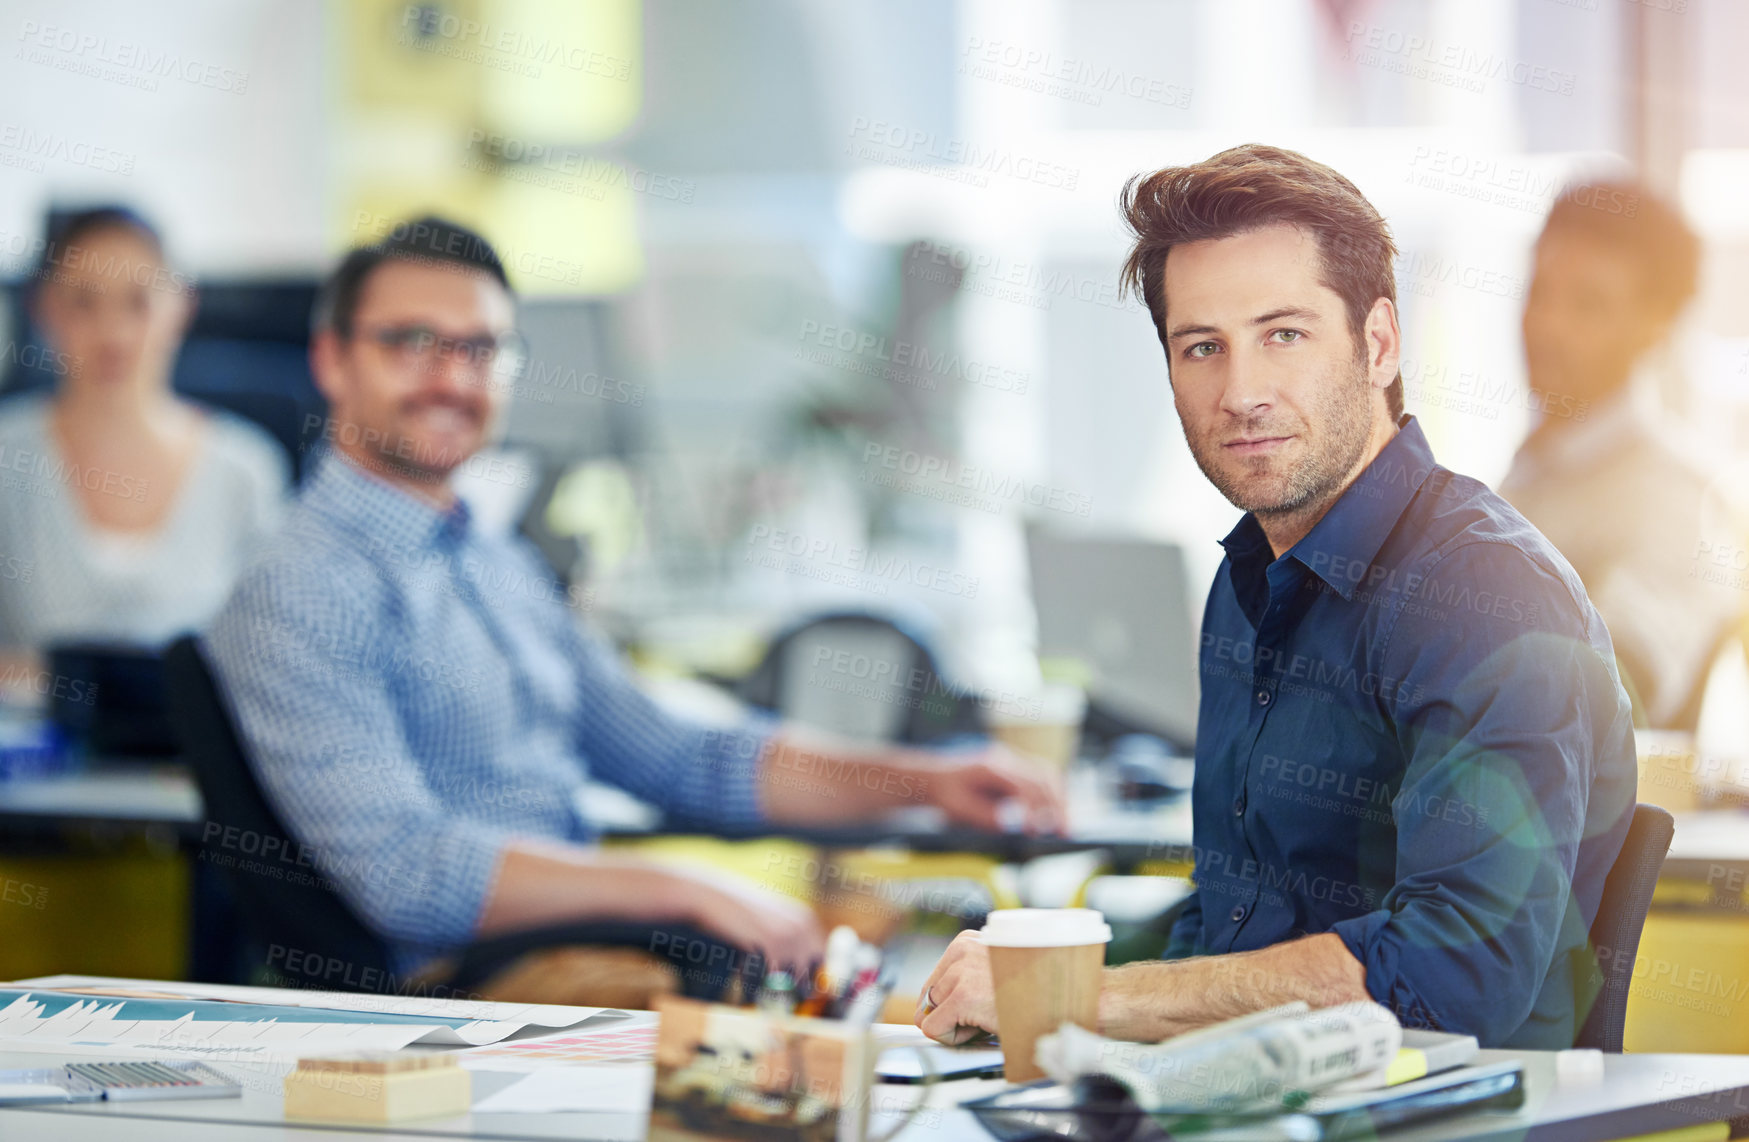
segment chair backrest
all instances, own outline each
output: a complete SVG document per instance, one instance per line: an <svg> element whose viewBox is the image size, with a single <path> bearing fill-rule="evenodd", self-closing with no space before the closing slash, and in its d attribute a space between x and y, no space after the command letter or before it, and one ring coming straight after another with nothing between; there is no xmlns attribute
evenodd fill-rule
<svg viewBox="0 0 1749 1142"><path fill-rule="evenodd" d="M923 745L963 735L984 733L986 726L975 696L945 682L921 635L885 616L863 612L840 611L806 617L775 637L759 665L736 686L740 697L752 705L775 712L786 719L860 740Z"/></svg>
<svg viewBox="0 0 1749 1142"><path fill-rule="evenodd" d="M162 657L155 649L140 645L92 640L54 643L45 648L49 669L56 679L68 679L71 685L56 688L48 703L49 715L55 725L91 754L110 760L157 757L178 753L179 743L168 719Z"/></svg>
<svg viewBox="0 0 1749 1142"><path fill-rule="evenodd" d="M229 710L192 636L176 640L165 654L165 678L171 724L194 772L206 806L202 834L203 858L219 868L232 889L238 911L266 957L263 966L307 984L332 990L385 991L395 987L384 946L334 890L317 856L296 844L257 784Z"/></svg>
<svg viewBox="0 0 1749 1142"><path fill-rule="evenodd" d="M1589 938L1602 975L1602 986L1577 1036L1575 1046L1619 1053L1623 1048L1627 1003L1637 951L1657 879L1674 833L1674 821L1669 811L1644 803L1635 806L1625 842L1608 876Z"/></svg>

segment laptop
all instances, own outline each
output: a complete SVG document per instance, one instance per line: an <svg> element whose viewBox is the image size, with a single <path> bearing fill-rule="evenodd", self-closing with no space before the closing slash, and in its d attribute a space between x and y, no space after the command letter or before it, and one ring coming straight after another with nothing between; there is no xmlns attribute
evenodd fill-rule
<svg viewBox="0 0 1749 1142"><path fill-rule="evenodd" d="M1085 668L1091 702L1141 731L1154 733L1178 744L1193 743L1198 706L1196 620L1193 615L1186 562L1180 546L1142 538L1085 536L1028 528L1027 540L1033 597L1038 619L1038 654L1041 660L1069 658Z"/></svg>

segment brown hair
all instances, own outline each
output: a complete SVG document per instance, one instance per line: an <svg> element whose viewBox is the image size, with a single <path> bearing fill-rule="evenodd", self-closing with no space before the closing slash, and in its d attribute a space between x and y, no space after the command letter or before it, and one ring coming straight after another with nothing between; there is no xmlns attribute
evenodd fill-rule
<svg viewBox="0 0 1749 1142"><path fill-rule="evenodd" d="M1678 211L1637 184L1593 179L1566 187L1555 202L1542 232L1572 231L1611 249L1636 263L1640 295L1660 321L1673 320L1696 292L1701 254L1699 240Z"/></svg>
<svg viewBox="0 0 1749 1142"><path fill-rule="evenodd" d="M1274 224L1291 224L1310 232L1319 244L1324 283L1343 298L1356 345L1364 350L1366 317L1379 297L1396 300L1393 264L1397 251L1383 218L1346 177L1294 151L1249 143L1219 153L1200 163L1134 176L1125 185L1119 202L1136 241L1122 269L1121 289L1138 293L1147 305L1163 346L1167 342L1164 284L1165 256L1174 245L1229 237ZM1400 373L1385 394L1392 419L1403 415L1404 391Z"/></svg>

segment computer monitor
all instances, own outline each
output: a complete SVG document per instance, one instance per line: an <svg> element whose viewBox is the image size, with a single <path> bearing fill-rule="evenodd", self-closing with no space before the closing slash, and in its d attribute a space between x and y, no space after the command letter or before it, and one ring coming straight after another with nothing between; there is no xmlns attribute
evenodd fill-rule
<svg viewBox="0 0 1749 1142"><path fill-rule="evenodd" d="M1038 619L1038 653L1041 659L1073 659L1087 669L1089 698L1118 717L1181 744L1194 741L1198 701L1196 627L1183 551L1177 545L1139 538L1079 536L1029 528L1028 547L1033 597Z"/></svg>

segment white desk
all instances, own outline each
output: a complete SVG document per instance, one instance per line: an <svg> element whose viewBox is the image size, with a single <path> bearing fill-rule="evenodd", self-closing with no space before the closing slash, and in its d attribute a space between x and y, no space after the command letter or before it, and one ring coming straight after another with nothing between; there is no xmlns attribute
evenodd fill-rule
<svg viewBox="0 0 1749 1142"><path fill-rule="evenodd" d="M1392 1133L1386 1137L1407 1142L1449 1142L1462 1139L1598 1142L1709 1122L1749 1118L1749 1056L1629 1055L1607 1057L1603 1082L1566 1086L1556 1084L1550 1053L1488 1051L1481 1061L1521 1058L1526 1064L1528 1103L1520 1111L1472 1114ZM517 1140L580 1139L633 1142L644 1138L644 1114L476 1114L385 1129L361 1127L354 1131L286 1125L276 1084L259 1080L247 1085L242 1099L154 1102L74 1107L0 1109L0 1137L9 1142L90 1142L109 1139L131 1142L272 1142L278 1140L329 1142L346 1133L369 1134L379 1138L471 1138ZM1001 1089L999 1081L967 1081L941 1084L930 1092L926 1111L901 1135L902 1139L971 1142L989 1137L957 1104ZM475 1071L476 1100L501 1088L518 1076ZM44 1066L61 1060L57 1056L0 1054L0 1067ZM883 1087L874 1104L884 1110L917 1088Z"/></svg>
<svg viewBox="0 0 1749 1142"><path fill-rule="evenodd" d="M197 831L204 815L202 798L191 776L180 765L105 767L43 779L0 782L0 819L10 819L18 823L63 821L169 825L181 831Z"/></svg>
<svg viewBox="0 0 1749 1142"><path fill-rule="evenodd" d="M1741 892L1749 875L1749 813L1739 809L1714 809L1675 814L1675 830L1662 875L1705 882L1730 891Z"/></svg>
<svg viewBox="0 0 1749 1142"><path fill-rule="evenodd" d="M1071 786L1069 836L1054 838L1033 838L881 825L815 830L766 829L762 835L797 834L800 838L839 848L897 839L930 850L986 851L1020 860L1043 853L1092 848L1108 848L1120 864L1150 859L1188 859L1191 835L1189 798L1150 806L1135 806L1114 802L1097 791L1082 773ZM150 767L103 767L39 781L0 782L0 823L102 822L123 825L168 825L197 841L204 821L202 798L190 774L178 765ZM1668 876L1724 883L1733 871L1738 885L1749 879L1749 811L1726 809L1680 813L1664 874Z"/></svg>
<svg viewBox="0 0 1749 1142"><path fill-rule="evenodd" d="M1096 848L1108 849L1120 866L1151 859L1187 859L1192 838L1189 797L1151 806L1116 803L1100 792L1091 772L1081 772L1071 785L1069 836L1035 837L944 828L935 817L921 823L901 817L887 823L821 828L776 825L754 826L737 837L783 836L838 849L899 842L922 851L960 851L985 853L1015 862L1050 853ZM0 782L0 824L43 827L94 823L124 826L167 826L197 843L205 826L205 811L199 790L187 769L173 764L149 767L101 766L48 779ZM608 836L639 836L651 830L631 825L618 829L609 823Z"/></svg>

